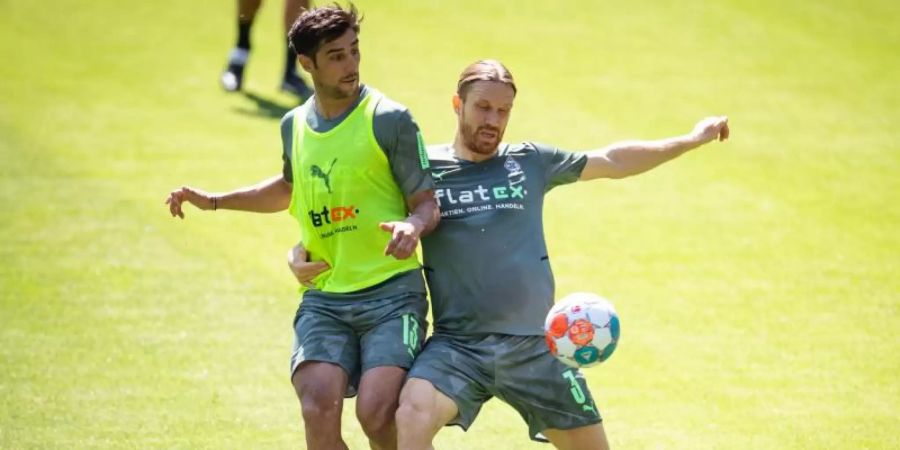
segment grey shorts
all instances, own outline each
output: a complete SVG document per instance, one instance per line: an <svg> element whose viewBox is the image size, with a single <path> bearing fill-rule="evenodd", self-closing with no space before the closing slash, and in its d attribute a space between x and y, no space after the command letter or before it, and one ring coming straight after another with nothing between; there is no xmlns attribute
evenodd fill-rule
<svg viewBox="0 0 900 450"><path fill-rule="evenodd" d="M338 301L305 295L294 319L295 336L291 360L291 376L303 361L329 362L340 366L348 374L349 382L346 397L355 396L362 373L372 368L382 366L393 366L409 369L421 349L428 324L426 319L427 302L424 294L415 292L375 299L352 301Z"/></svg>
<svg viewBox="0 0 900 450"><path fill-rule="evenodd" d="M408 377L423 379L432 383L437 389L456 403L460 414L447 425L457 425L466 430L474 421L484 403L494 396L512 406L528 424L530 439L547 442L540 433L547 429L571 429L598 423L602 420L581 372L563 364L550 354L542 336L517 336L492 334L470 339L462 339L439 335L432 336L410 370Z"/></svg>

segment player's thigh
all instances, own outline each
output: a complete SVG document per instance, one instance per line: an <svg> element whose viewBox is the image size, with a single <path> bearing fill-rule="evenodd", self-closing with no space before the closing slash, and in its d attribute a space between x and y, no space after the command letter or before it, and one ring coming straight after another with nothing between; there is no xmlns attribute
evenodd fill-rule
<svg viewBox="0 0 900 450"><path fill-rule="evenodd" d="M357 403L357 414L361 417L381 416L387 414L391 420L399 402L400 392L407 374L407 370L396 366L378 366L370 369L363 373L359 385Z"/></svg>
<svg viewBox="0 0 900 450"><path fill-rule="evenodd" d="M332 305L307 299L301 304L294 321L294 344L291 359L292 380L302 366L313 362L328 363L344 371L342 378L349 381L347 396L355 394L360 372L359 353L359 340L348 320L350 313L347 305ZM301 378L312 378L311 374ZM332 376L340 378L337 374Z"/></svg>
<svg viewBox="0 0 900 450"><path fill-rule="evenodd" d="M409 378L404 385L400 395L400 405L408 408L416 415L416 419L424 421L427 428L436 433L440 428L449 423L458 416L459 412L455 401L440 391L428 380L417 378Z"/></svg>
<svg viewBox="0 0 900 450"><path fill-rule="evenodd" d="M570 429L546 429L541 433L557 448L563 450L608 450L609 446L605 432L601 423Z"/></svg>
<svg viewBox="0 0 900 450"><path fill-rule="evenodd" d="M430 338L410 369L407 384L432 394L436 390L440 395L434 398L427 396L423 398L441 401L441 411L448 411L442 406L447 406L443 399L448 399L454 403L456 413L443 423L459 426L465 430L473 423L484 403L492 397L487 388L492 382L490 371L490 362L493 352L489 347L480 346L475 342L466 342L444 336L435 335ZM401 409L404 395L401 392Z"/></svg>
<svg viewBox="0 0 900 450"><path fill-rule="evenodd" d="M299 365L292 377L292 383L299 399L304 408L313 407L317 409L341 404L348 385L348 376L344 369L332 363L313 361L305 361Z"/></svg>
<svg viewBox="0 0 900 450"><path fill-rule="evenodd" d="M542 337L538 336L507 336L498 341L497 377L494 395L514 407L528 424L530 437L535 440L542 440L541 433L548 429L574 429L599 424L601 418L582 373L576 369L564 365L550 354Z"/></svg>
<svg viewBox="0 0 900 450"><path fill-rule="evenodd" d="M359 335L361 370L363 374L376 367L391 366L409 370L414 360L422 348L428 324L426 319L427 303L424 293L409 293L403 295L365 302L366 310L359 313L355 322L356 330Z"/></svg>

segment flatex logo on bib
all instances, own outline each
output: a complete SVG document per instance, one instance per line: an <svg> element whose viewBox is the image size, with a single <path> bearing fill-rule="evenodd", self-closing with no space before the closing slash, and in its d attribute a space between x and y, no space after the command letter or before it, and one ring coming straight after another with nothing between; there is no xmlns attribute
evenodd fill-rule
<svg viewBox="0 0 900 450"><path fill-rule="evenodd" d="M331 224L357 218L356 217L360 210L351 205L349 206L334 206L330 209L324 205L320 211L315 211L309 210L309 214L313 224L316 227L320 227L326 224Z"/></svg>
<svg viewBox="0 0 900 450"><path fill-rule="evenodd" d="M319 210L309 210L308 214L314 227L318 228L327 225L342 225L339 227L333 228L322 233L322 238L329 237L335 233L350 231L355 231L358 227L355 225L347 224L346 221L356 219L360 211L353 205L339 206L324 206ZM336 157L331 163L327 171L323 170L319 165L311 165L310 170L311 176L320 179L323 183L329 194L332 193L332 189L330 176L337 161Z"/></svg>

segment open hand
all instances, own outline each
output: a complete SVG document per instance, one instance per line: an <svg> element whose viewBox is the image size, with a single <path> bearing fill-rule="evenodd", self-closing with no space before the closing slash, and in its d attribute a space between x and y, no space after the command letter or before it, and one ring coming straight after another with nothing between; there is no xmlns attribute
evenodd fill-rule
<svg viewBox="0 0 900 450"><path fill-rule="evenodd" d="M169 207L170 212L173 217L185 218L182 208L182 203L186 201L192 204L196 207L202 210L208 210L213 208L213 204L212 195L204 191L186 186L184 186L171 192L165 202Z"/></svg>

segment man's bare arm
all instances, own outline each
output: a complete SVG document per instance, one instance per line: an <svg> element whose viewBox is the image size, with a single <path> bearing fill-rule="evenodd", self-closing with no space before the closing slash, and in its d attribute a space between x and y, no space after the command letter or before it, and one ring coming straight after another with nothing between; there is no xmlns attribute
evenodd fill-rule
<svg viewBox="0 0 900 450"><path fill-rule="evenodd" d="M166 201L172 215L184 219L182 204L187 202L202 210L210 210L225 209L265 213L279 212L288 208L291 196L291 184L284 180L283 175L279 174L251 186L241 188L225 193L209 193L205 191L187 186L182 187L171 192Z"/></svg>
<svg viewBox="0 0 900 450"><path fill-rule="evenodd" d="M645 172L654 168L665 162L675 158L688 151L703 145L716 139L723 141L729 137L728 119L724 116L706 118L697 123L692 132L686 135L653 141L627 141L613 144L601 149L588 152L588 160L579 180L583 181L599 178L623 178Z"/></svg>

